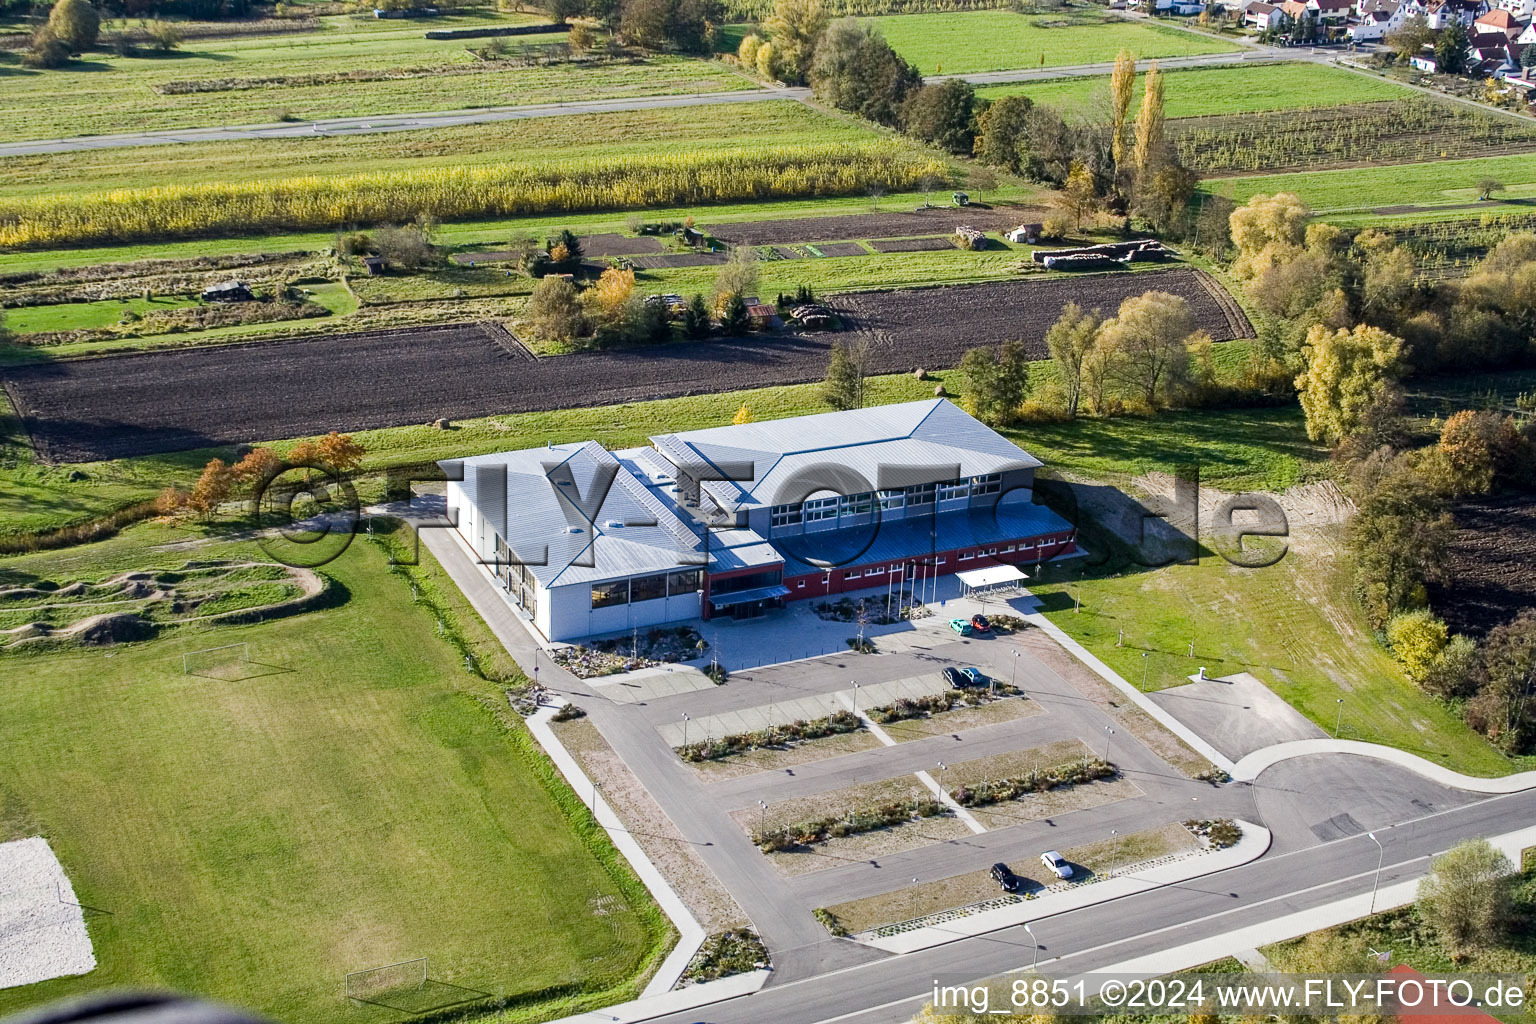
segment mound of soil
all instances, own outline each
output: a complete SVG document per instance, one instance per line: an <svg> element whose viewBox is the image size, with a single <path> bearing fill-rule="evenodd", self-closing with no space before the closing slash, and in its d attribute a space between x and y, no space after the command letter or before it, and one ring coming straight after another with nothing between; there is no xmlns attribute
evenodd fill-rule
<svg viewBox="0 0 1536 1024"><path fill-rule="evenodd" d="M84 644L101 646L149 639L156 633L156 626L132 613L113 613L88 618L73 625L66 632Z"/></svg>

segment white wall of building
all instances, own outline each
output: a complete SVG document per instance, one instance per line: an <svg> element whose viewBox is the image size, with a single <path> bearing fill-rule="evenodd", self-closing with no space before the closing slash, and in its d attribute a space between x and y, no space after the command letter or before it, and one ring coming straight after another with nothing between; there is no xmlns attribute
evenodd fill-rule
<svg viewBox="0 0 1536 1024"><path fill-rule="evenodd" d="M538 613L534 621L543 634L551 640L568 641L590 636L695 619L702 615L701 597L697 592L594 609L591 605L591 586L586 584L556 587L540 593Z"/></svg>

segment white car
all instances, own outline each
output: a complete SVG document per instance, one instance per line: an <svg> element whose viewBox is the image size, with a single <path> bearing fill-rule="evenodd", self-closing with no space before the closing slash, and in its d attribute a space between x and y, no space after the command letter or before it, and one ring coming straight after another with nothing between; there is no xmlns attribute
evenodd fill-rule
<svg viewBox="0 0 1536 1024"><path fill-rule="evenodd" d="M1043 865L1061 879L1066 879L1072 877L1074 873L1074 869L1058 851L1047 851L1041 855L1041 861Z"/></svg>

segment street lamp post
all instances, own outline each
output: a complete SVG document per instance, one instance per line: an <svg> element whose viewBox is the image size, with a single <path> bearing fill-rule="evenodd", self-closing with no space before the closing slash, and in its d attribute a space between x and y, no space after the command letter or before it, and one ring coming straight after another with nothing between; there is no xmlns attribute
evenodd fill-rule
<svg viewBox="0 0 1536 1024"><path fill-rule="evenodd" d="M688 732L690 717L688 713L682 713L683 727L683 747L687 749L688 743Z"/></svg>
<svg viewBox="0 0 1536 1024"><path fill-rule="evenodd" d="M1344 698L1337 698L1338 711L1336 721L1336 725L1334 733L1334 737L1336 740L1339 736L1342 720L1342 710Z"/></svg>
<svg viewBox="0 0 1536 1024"><path fill-rule="evenodd" d="M918 877L913 877L911 881L914 888L912 890L912 908L911 919L915 920L917 916L917 893L915 888L918 883Z"/></svg>
<svg viewBox="0 0 1536 1024"><path fill-rule="evenodd" d="M1112 727L1106 726L1106 746L1104 760L1107 764L1109 760L1111 738L1114 734L1114 730Z"/></svg>
<svg viewBox="0 0 1536 1024"><path fill-rule="evenodd" d="M1376 870L1369 913L1373 915L1377 896L1384 857L1384 847L1372 831L1366 834L1378 847L1379 854L1378 859L1378 866Z"/></svg>
<svg viewBox="0 0 1536 1024"><path fill-rule="evenodd" d="M765 828L766 802L760 799L758 802L760 809L760 822L759 831L760 841L766 839Z"/></svg>
<svg viewBox="0 0 1536 1024"><path fill-rule="evenodd" d="M1010 679L1010 687L1017 690L1016 684L1017 670L1019 656L1019 652L1016 650L1012 652L1013 658Z"/></svg>
<svg viewBox="0 0 1536 1024"><path fill-rule="evenodd" d="M1143 651L1141 656L1143 660L1143 679L1142 690L1145 691L1147 687L1148 679L1147 675L1148 671L1148 659L1150 652Z"/></svg>
<svg viewBox="0 0 1536 1024"><path fill-rule="evenodd" d="M1039 943L1031 928L1030 924L1026 921L1024 928L1031 938L1034 948L1031 969L1033 971L1037 969L1038 961Z"/></svg>
<svg viewBox="0 0 1536 1024"><path fill-rule="evenodd" d="M858 714L858 699L859 683L855 680L852 684L853 692L853 713L856 717Z"/></svg>
<svg viewBox="0 0 1536 1024"><path fill-rule="evenodd" d="M1118 844L1112 845L1111 862L1111 874L1116 874L1118 866ZM1112 840L1118 835L1118 830L1112 829L1110 833Z"/></svg>

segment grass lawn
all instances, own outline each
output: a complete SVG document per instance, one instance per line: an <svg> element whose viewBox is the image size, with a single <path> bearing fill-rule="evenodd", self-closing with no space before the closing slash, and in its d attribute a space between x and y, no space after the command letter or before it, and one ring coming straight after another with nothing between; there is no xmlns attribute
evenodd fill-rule
<svg viewBox="0 0 1536 1024"><path fill-rule="evenodd" d="M1330 475L1326 450L1307 441L1300 409L1287 405L1244 409L1219 409L1164 413L1152 418L1083 419L1067 424L1031 426L1004 430L1005 435L1042 458L1051 469L1115 483L1152 471L1170 472L1177 465L1199 462L1204 483L1230 490L1277 490Z"/></svg>
<svg viewBox="0 0 1536 1024"><path fill-rule="evenodd" d="M553 1016L635 995L634 979L662 950L668 927L604 838L587 832L585 811L536 750L494 685L465 671L461 654L436 636L432 611L414 605L407 581L390 576L382 549L362 539L326 569L350 596L344 605L264 624L175 632L153 641L113 649L16 656L0 677L0 838L47 835L85 905L99 967L89 975L0 992L0 1012L105 987L170 988L226 1000L287 1022L397 1021L399 1014L342 1002L346 971L428 956L434 995L458 999L503 996L522 1010L508 1020ZM97 545L0 562L6 577L94 575L180 563L189 557L256 556L252 545L214 543L190 553L152 550L179 534L148 524ZM236 682L181 674L182 652L240 640L251 644L250 674Z"/></svg>
<svg viewBox="0 0 1536 1024"><path fill-rule="evenodd" d="M1200 187L1204 191L1228 196L1241 203L1257 193L1295 192L1318 213L1357 211L1408 204L1477 204L1477 182L1487 177L1502 182L1508 190L1499 196L1508 199L1536 197L1536 160L1529 153L1505 156L1397 165L1205 180ZM1478 204L1486 213L1500 210L1501 203L1493 202ZM1526 209L1524 205L1506 209Z"/></svg>
<svg viewBox="0 0 1536 1024"><path fill-rule="evenodd" d="M757 147L764 138L786 147L874 138L880 131L867 123L834 116L788 100L716 106L705 117L699 109L683 108L568 115L405 132L138 147L7 158L0 162L0 198L55 192L96 191L180 183L192 178L204 183L280 179L303 176L411 170L431 166L474 166L510 161L672 153L681 150L709 152ZM739 130L742 122L754 125L750 136Z"/></svg>
<svg viewBox="0 0 1536 1024"><path fill-rule="evenodd" d="M1521 873L1515 882L1511 919L1503 940L1489 947L1469 950L1458 960L1445 948L1434 928L1421 919L1414 907L1402 908L1284 942L1259 948L1280 970L1305 971L1314 968L1316 949L1367 951L1392 949L1395 963L1404 963L1428 975L1492 974L1536 975L1536 854L1527 849L1524 864L1514 865ZM1505 1020L1521 1020L1520 1014L1499 1012Z"/></svg>
<svg viewBox="0 0 1536 1024"><path fill-rule="evenodd" d="M1196 565L1171 565L1151 570L1133 566L1107 577L1091 569L1086 579L1056 577L1030 589L1044 597L1048 617L1131 682L1154 690L1183 684L1202 665L1215 677L1247 670L1331 735L1340 697L1345 700L1341 736L1399 747L1463 773L1482 776L1502 775L1531 765L1504 756L1460 720L1456 713L1419 690L1371 635L1350 592L1340 527L1302 527L1293 522L1289 553L1275 565L1264 569L1239 569L1207 551ZM1082 612L1072 611L1076 594L1081 596ZM1084 542L1091 551L1096 543L1090 531ZM1186 655L1192 640L1196 656ZM1124 647L1116 646L1123 628Z"/></svg>
<svg viewBox="0 0 1536 1024"><path fill-rule="evenodd" d="M870 19L899 54L914 64L924 75L955 74L1024 68L1085 64L1112 61L1122 47L1141 57L1170 57L1234 51L1239 47L1221 40L1161 26L1125 21L1117 18L1089 19L1063 25L1061 16L1029 16L1006 11L978 11L974 12L895 15Z"/></svg>
<svg viewBox="0 0 1536 1024"><path fill-rule="evenodd" d="M1334 105L1403 98L1412 95L1410 91L1386 80L1360 75L1337 68L1301 63L1275 63L1174 70L1164 74L1166 114L1169 119ZM991 99L1019 93L1066 114L1092 111L1099 100L1107 100L1109 81L1108 75L981 87L977 94ZM1145 78L1139 74L1131 111L1139 109Z"/></svg>
<svg viewBox="0 0 1536 1024"><path fill-rule="evenodd" d="M721 91L750 88L752 83L717 63L688 57L658 56L637 64L574 65L504 69L473 57L467 48L483 41L425 39L420 25L403 31L339 31L192 41L173 54L126 58L94 53L60 70L34 71L18 67L13 54L2 56L8 101L0 111L0 136L13 140L187 127L265 123L287 116L309 119L549 102L566 99ZM157 93L155 86L177 81L267 79L260 87L173 94ZM380 70L409 71L409 76L362 82L317 82L296 76ZM560 34L542 34L514 40L534 47L563 39ZM457 73L436 73L434 69L458 67Z"/></svg>
<svg viewBox="0 0 1536 1024"><path fill-rule="evenodd" d="M198 299L187 297L163 297L148 299L113 300L28 307L6 311L5 322L7 327L18 334L75 330L105 327L117 323L126 311L141 315L148 313L198 305Z"/></svg>

